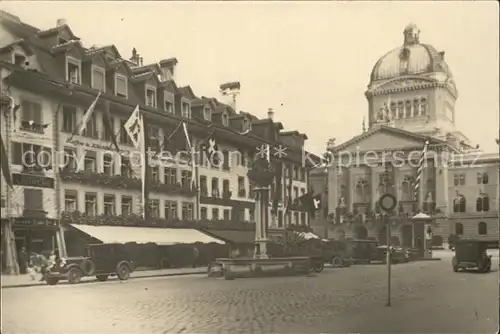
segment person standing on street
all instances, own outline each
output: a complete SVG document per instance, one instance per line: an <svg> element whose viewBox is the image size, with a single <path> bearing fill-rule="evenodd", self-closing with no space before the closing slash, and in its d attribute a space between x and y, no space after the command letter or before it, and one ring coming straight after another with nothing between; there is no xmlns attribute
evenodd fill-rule
<svg viewBox="0 0 500 334"><path fill-rule="evenodd" d="M200 256L198 248L195 246L194 245L193 252L193 265L192 263L193 268L196 268L197 264L198 264L199 254Z"/></svg>
<svg viewBox="0 0 500 334"><path fill-rule="evenodd" d="M26 250L24 246L20 249L18 256L18 260L19 264L20 274L26 274L29 262L28 253L27 255Z"/></svg>

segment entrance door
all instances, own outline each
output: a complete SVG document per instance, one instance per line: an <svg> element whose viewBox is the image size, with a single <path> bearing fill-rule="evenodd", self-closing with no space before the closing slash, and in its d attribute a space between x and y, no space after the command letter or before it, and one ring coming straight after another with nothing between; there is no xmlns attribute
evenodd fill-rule
<svg viewBox="0 0 500 334"><path fill-rule="evenodd" d="M413 247L413 237L414 239L413 232L413 227L410 225L403 225L401 230L402 242L402 246L410 248Z"/></svg>
<svg viewBox="0 0 500 334"><path fill-rule="evenodd" d="M382 245L386 245L387 243L387 231L386 226L382 226L380 230L379 231L378 236L379 244Z"/></svg>

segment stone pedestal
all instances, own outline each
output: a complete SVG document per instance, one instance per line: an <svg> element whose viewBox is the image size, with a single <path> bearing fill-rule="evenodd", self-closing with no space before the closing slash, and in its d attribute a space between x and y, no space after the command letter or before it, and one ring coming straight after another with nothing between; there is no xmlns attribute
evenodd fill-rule
<svg viewBox="0 0 500 334"><path fill-rule="evenodd" d="M268 235L269 209L269 187L260 187L254 189L256 196L256 226L255 243L255 247L254 258L259 259L268 259L267 251Z"/></svg>

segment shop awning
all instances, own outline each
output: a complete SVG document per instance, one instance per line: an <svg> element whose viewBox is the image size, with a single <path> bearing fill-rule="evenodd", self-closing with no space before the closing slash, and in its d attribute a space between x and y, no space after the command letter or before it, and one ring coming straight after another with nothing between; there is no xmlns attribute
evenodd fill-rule
<svg viewBox="0 0 500 334"><path fill-rule="evenodd" d="M229 243L238 244L249 244L255 242L255 231L247 230L227 230L207 229L203 229L203 231L210 235L214 237L222 240Z"/></svg>
<svg viewBox="0 0 500 334"><path fill-rule="evenodd" d="M130 242L143 243L155 243L159 245L170 245L183 243L188 244L199 242L204 243L216 243L223 244L224 241L217 239L195 229L175 228L158 228L136 227L114 226L98 226L75 224L71 224L71 226L105 243L126 243Z"/></svg>

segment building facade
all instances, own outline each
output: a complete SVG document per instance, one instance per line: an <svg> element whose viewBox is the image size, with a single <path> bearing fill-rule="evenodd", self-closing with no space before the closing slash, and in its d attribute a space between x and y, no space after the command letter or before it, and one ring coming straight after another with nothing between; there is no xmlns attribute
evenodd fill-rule
<svg viewBox="0 0 500 334"><path fill-rule="evenodd" d="M9 13L1 12L0 44L0 62L2 86L2 135L13 183L10 189L2 174L2 236L12 244L12 257L22 246L35 253L57 249L62 255L77 254L83 243L78 226L93 225L208 228L254 231L254 197L247 173L261 147L269 147L271 159L280 162L281 173L271 188L271 198L280 193L275 217L269 225L270 235L279 235L289 226L308 226L307 209L295 207L284 218L285 200L297 198L307 190L310 165L302 165L303 149L307 136L296 131L286 131L270 110L267 118L260 119L249 113L236 110L235 104L217 99L197 96L189 86L177 87L175 80L177 60L172 57L146 66L135 48L130 59L124 59L114 46L86 48L63 20L58 20L56 28L40 30L25 23ZM147 220L141 218L143 209L140 171L144 158L133 145L123 126L137 105L145 119L148 151L147 186ZM84 130L79 132L83 114L95 100L95 109ZM185 123L190 144L196 153L194 168L186 151L186 137L182 131ZM239 82L220 86L226 96L235 96L239 90ZM217 154L207 156L202 149L216 142ZM167 159L159 152L169 152ZM277 154L281 148L286 154ZM46 158L32 160L33 156ZM293 183L290 192L289 181Z"/></svg>
<svg viewBox="0 0 500 334"><path fill-rule="evenodd" d="M344 143L337 144L332 139L327 145L327 164L311 172L311 186L317 192L322 192L329 203L324 215L317 215L311 222L315 230L327 237L342 238L373 238L386 242L386 227L378 200L383 193L392 193L398 200L392 231L393 242L414 247L416 239L426 237L416 232L413 217L420 211L430 215L433 221L432 236L434 244L446 243L450 235L478 238L498 238L499 180L499 154L486 154L473 145L455 126L455 103L458 97L456 85L451 72L445 61L445 52L420 42L420 31L413 23L404 28L402 45L390 51L379 59L373 67L368 88L365 94L368 102L368 129ZM421 175L417 172L424 147L427 148ZM419 189L415 194L415 185L420 176Z"/></svg>

